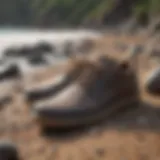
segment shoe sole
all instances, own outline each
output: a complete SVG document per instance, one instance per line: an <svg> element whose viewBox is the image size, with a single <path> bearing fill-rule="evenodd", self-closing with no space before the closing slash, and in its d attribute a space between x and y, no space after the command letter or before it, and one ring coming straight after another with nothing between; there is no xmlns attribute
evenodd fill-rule
<svg viewBox="0 0 160 160"><path fill-rule="evenodd" d="M101 107L87 108L79 107L78 109L62 110L55 110L50 108L46 109L48 108L37 109L39 108L33 108L33 115L37 122L43 127L60 128L75 127L79 126L83 126L96 123L97 122L107 118L108 116L117 111L117 112L121 110L122 109L133 106L138 106L139 104L139 97L137 96L138 97L132 96L134 97L128 98L126 96L126 100L118 99L120 100L111 99L104 105L99 106ZM116 104L115 102L116 100ZM113 103L114 101L114 105Z"/></svg>

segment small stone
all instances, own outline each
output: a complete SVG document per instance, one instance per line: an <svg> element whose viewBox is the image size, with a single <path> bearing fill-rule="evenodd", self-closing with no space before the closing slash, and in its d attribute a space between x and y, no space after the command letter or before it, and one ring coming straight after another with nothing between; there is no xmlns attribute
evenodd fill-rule
<svg viewBox="0 0 160 160"><path fill-rule="evenodd" d="M49 42L45 41L40 41L40 42L36 44L35 49L38 49L36 50L44 53L47 52L52 52L53 51L53 47Z"/></svg>
<svg viewBox="0 0 160 160"><path fill-rule="evenodd" d="M146 81L145 85L145 89L150 93L154 95L156 95L160 96L160 68L158 68L152 72L151 75L150 74Z"/></svg>

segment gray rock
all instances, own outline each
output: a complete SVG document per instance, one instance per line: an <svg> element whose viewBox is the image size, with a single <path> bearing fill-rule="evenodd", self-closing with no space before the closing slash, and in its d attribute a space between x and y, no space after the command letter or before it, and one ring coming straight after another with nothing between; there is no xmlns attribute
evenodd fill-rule
<svg viewBox="0 0 160 160"><path fill-rule="evenodd" d="M19 56L19 52L18 48L14 47L9 47L5 49L3 53L3 56L6 57L18 57Z"/></svg>
<svg viewBox="0 0 160 160"><path fill-rule="evenodd" d="M14 46L9 47L4 50L3 57L6 58L29 58L34 56L38 56L46 54L52 54L54 50L54 46L48 42L44 41L41 41L39 42L33 46L31 45L22 45L18 47Z"/></svg>
<svg viewBox="0 0 160 160"><path fill-rule="evenodd" d="M34 49L38 51L36 52L45 53L52 53L54 50L54 46L48 42L46 41L41 41L37 43L34 48L36 48Z"/></svg>
<svg viewBox="0 0 160 160"><path fill-rule="evenodd" d="M32 57L31 57L28 59L29 63L30 64L35 66L36 64L36 66L39 65L48 65L48 63L44 56L40 55L41 56L36 55Z"/></svg>
<svg viewBox="0 0 160 160"><path fill-rule="evenodd" d="M2 81L7 80L20 78L21 74L21 72L19 66L16 64L11 64L7 66L2 66L4 67L0 68L0 81Z"/></svg>
<svg viewBox="0 0 160 160"><path fill-rule="evenodd" d="M151 73L151 75L149 75L148 79L146 81L145 87L148 92L155 95L159 95L160 97L160 67L158 68Z"/></svg>

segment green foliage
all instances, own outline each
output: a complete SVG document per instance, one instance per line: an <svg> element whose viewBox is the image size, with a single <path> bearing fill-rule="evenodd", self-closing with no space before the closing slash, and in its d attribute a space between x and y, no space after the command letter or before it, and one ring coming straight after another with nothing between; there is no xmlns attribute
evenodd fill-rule
<svg viewBox="0 0 160 160"><path fill-rule="evenodd" d="M84 21L88 21L96 19L102 19L102 18L110 9L111 11L114 6L114 0L1 0L0 11L0 24L20 24L29 25L35 24L39 22L45 23L48 21L50 21L57 24L64 24L62 25L69 24L78 25ZM139 16L144 13L151 15L153 14L154 15L159 13L160 11L160 0L137 0L137 2L133 10L134 15L138 17Z"/></svg>
<svg viewBox="0 0 160 160"><path fill-rule="evenodd" d="M30 7L30 3L27 3L30 1L22 0L1 0L0 5L0 24L5 24L9 25L16 24L21 24L19 25L23 24L27 25L31 19L32 15L31 17L32 12Z"/></svg>
<svg viewBox="0 0 160 160"><path fill-rule="evenodd" d="M139 0L136 6L135 6L133 11L136 16L138 16L144 13L147 13L149 15L156 15L154 14L158 15L160 12L160 0Z"/></svg>

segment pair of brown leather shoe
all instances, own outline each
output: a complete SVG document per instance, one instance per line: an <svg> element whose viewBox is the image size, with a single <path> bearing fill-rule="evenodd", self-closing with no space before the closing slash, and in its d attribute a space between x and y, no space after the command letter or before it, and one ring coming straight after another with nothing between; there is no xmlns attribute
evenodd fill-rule
<svg viewBox="0 0 160 160"><path fill-rule="evenodd" d="M58 84L59 90L52 96L42 102L33 102L33 112L36 117L41 125L45 127L70 127L82 125L87 125L98 121L106 118L112 113L125 107L130 107L138 104L139 100L139 92L137 80L136 75L134 71L126 62L122 63L118 63L117 61L107 58L102 57L95 63L89 61L86 63L82 63L80 71L77 69L77 75L75 74L76 68L74 68L74 72L70 72L65 76L63 81ZM65 83L68 79L68 75L73 77L73 73L76 75L71 81L71 83ZM61 84L63 87L60 88ZM41 100L43 97L41 95Z"/></svg>

